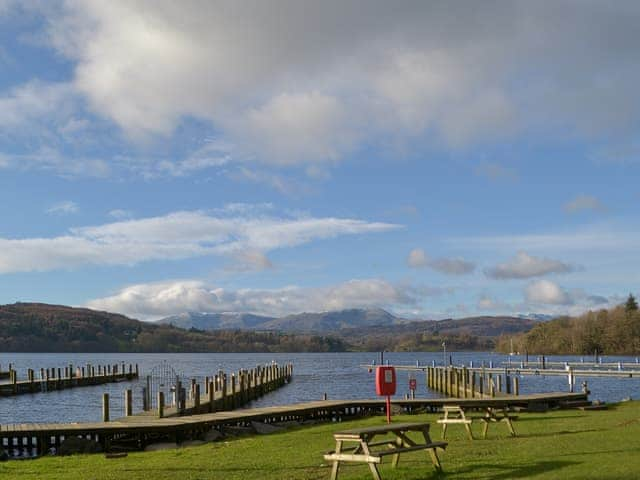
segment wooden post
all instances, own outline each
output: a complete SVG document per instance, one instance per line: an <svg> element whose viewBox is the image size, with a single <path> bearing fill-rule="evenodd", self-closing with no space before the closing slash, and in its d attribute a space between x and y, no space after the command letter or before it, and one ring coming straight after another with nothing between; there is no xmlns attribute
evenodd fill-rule
<svg viewBox="0 0 640 480"><path fill-rule="evenodd" d="M519 378L516 376L514 376L512 380L513 380L513 394L517 396L519 395Z"/></svg>
<svg viewBox="0 0 640 480"><path fill-rule="evenodd" d="M149 410L148 401L148 394L147 389L146 387L142 387L142 408L145 412Z"/></svg>
<svg viewBox="0 0 640 480"><path fill-rule="evenodd" d="M475 398L476 396L476 372L471 372L471 398Z"/></svg>
<svg viewBox="0 0 640 480"><path fill-rule="evenodd" d="M463 397L466 398L468 397L468 371L465 366L464 368L463 366L462 373L462 381L463 393Z"/></svg>
<svg viewBox="0 0 640 480"><path fill-rule="evenodd" d="M125 416L132 416L132 391L131 389L127 389L126 391L125 389Z"/></svg>
<svg viewBox="0 0 640 480"><path fill-rule="evenodd" d="M164 396L164 392L159 390L157 399L158 407L158 418L163 418L164 414L164 406L165 401Z"/></svg>
<svg viewBox="0 0 640 480"><path fill-rule="evenodd" d="M109 422L110 420L109 403L109 396L108 392L103 394L102 404L103 422Z"/></svg>
<svg viewBox="0 0 640 480"><path fill-rule="evenodd" d="M222 373L220 379L221 377L222 397L222 407L225 411L229 409L228 397L227 386L227 381L226 374Z"/></svg>
<svg viewBox="0 0 640 480"><path fill-rule="evenodd" d="M196 414L200 413L200 384L196 384L194 387L194 409Z"/></svg>
<svg viewBox="0 0 640 480"><path fill-rule="evenodd" d="M208 409L209 413L213 413L215 410L215 386L214 388L215 383L211 380L208 384L208 398L209 404Z"/></svg>
<svg viewBox="0 0 640 480"><path fill-rule="evenodd" d="M231 374L231 409L235 409L236 407L236 379L235 374Z"/></svg>

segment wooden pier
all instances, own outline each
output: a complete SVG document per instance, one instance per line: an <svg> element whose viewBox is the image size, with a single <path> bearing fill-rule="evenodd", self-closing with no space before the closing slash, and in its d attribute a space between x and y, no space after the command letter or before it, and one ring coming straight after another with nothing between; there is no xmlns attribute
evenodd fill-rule
<svg viewBox="0 0 640 480"><path fill-rule="evenodd" d="M18 380L17 371L12 368L9 372L9 381L5 383L0 383L0 397L27 394L32 394L57 390L97 385L109 383L134 380L139 377L138 364L123 364L103 365L95 366L90 364L76 367L69 365L63 368L41 368L37 378L34 369L27 369L27 380Z"/></svg>
<svg viewBox="0 0 640 480"><path fill-rule="evenodd" d="M291 382L293 374L293 364L281 365L274 363L263 366L258 366L253 369L243 369L229 375L221 371L209 377L205 377L204 388L193 378L188 386L188 395L185 387L180 384L176 385L175 391L181 391L181 395L175 395L171 400L165 397L164 392L158 392L155 399L150 398L149 391L143 387L143 394L148 396L142 399L143 411L134 415L131 408L125 408L125 418L120 421L129 421L129 417L152 416L163 418L231 410L242 407L254 400ZM103 397L103 421L108 421L110 417L108 397ZM126 390L125 395L125 405L129 406L133 401L131 390Z"/></svg>
<svg viewBox="0 0 640 480"><path fill-rule="evenodd" d="M57 449L66 438L79 436L99 443L104 451L117 451L123 449L142 449L150 443L171 441L178 443L191 439L199 439L213 429L223 432L229 427L248 426L253 422L274 423L291 421L324 420L335 421L369 415L383 414L386 405L384 400L325 400L290 405L216 412L169 418L160 418L156 415L137 415L111 422L64 424L25 424L0 426L0 449L4 449L10 457L21 458L45 454L52 449ZM464 399L454 398L395 400L391 403L408 412L439 411L444 405L462 405L469 408L496 408L517 407L530 408L537 403L554 407L569 402L587 400L587 394L548 393L542 394L487 398L472 398Z"/></svg>

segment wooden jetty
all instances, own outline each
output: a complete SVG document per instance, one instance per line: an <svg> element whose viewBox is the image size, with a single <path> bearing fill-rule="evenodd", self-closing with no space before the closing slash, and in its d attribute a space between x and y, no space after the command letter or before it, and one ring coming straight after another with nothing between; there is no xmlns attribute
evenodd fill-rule
<svg viewBox="0 0 640 480"><path fill-rule="evenodd" d="M159 419L157 415L137 415L111 422L60 424L24 424L0 426L0 449L4 449L11 457L28 457L47 453L52 448L58 448L65 439L74 436L93 440L101 445L104 451L116 451L122 449L142 449L150 443L173 441L180 443L186 440L200 438L213 429L223 432L229 427L248 426L253 422L274 423L290 421L325 420L339 421L350 418L383 413L386 405L385 400L326 400L289 405L216 412ZM587 395L583 393L550 393L543 394L467 399L453 398L393 400L392 404L408 412L429 411L439 411L444 405L461 405L471 408L494 408L516 407L531 408L535 405L560 406L566 403L587 400Z"/></svg>
<svg viewBox="0 0 640 480"><path fill-rule="evenodd" d="M205 377L204 388L193 378L190 383L187 396L187 389L178 382L173 391L180 391L180 395L173 395L173 399L165 398L165 391L158 391L154 408L149 389L143 386L143 411L134 416L131 406L133 402L131 390L125 391L125 417L138 416L156 416L161 418L214 412L239 408L262 396L291 382L293 374L293 364L281 365L274 363L258 366L251 370L243 369L229 375L221 371L209 377ZM103 421L108 421L110 416L108 396L103 396ZM121 420L127 422L127 418Z"/></svg>
<svg viewBox="0 0 640 480"><path fill-rule="evenodd" d="M9 381L5 383L0 383L0 397L35 393L104 384L109 383L133 380L139 378L139 371L138 364L120 364L94 366L90 364L76 367L69 365L63 368L41 368L37 378L34 369L27 369L27 380L18 380L17 370L11 369L9 373Z"/></svg>

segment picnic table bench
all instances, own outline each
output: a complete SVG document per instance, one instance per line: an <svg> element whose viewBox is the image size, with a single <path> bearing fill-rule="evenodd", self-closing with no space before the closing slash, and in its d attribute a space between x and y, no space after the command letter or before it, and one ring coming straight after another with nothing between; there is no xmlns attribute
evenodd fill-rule
<svg viewBox="0 0 640 480"><path fill-rule="evenodd" d="M506 423L511 436L517 436L512 421L519 417L509 414L509 408L505 406L498 407L494 406L478 407L467 407L459 405L443 405L444 417L436 422L442 425L442 439L446 437L447 426L451 424L463 424L470 440L474 439L471 427L473 420L477 420L484 423L483 427L482 438L486 439L490 423L495 423L502 422ZM481 416L469 416L467 413L470 408L477 408L485 413Z"/></svg>
<svg viewBox="0 0 640 480"><path fill-rule="evenodd" d="M334 433L336 444L335 450L324 455L325 460L333 461L331 476L331 480L337 480L339 468L341 462L367 463L375 480L381 480L377 466L382 460L382 456L393 455L392 465L396 468L401 453L423 450L428 451L435 469L441 471L441 465L436 450L438 448L445 450L447 442L441 441L433 442L429 435L429 423L399 423L347 430ZM410 432L419 432L423 441L414 441L406 435ZM350 442L357 444L343 449L343 443ZM374 442L374 437L386 436L388 437ZM380 446L387 446L385 450L371 449ZM390 439L388 435L394 435Z"/></svg>

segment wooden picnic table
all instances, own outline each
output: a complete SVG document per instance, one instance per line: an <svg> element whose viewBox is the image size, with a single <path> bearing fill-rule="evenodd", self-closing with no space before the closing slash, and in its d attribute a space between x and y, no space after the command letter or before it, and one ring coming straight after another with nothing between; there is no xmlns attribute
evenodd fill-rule
<svg viewBox="0 0 640 480"><path fill-rule="evenodd" d="M429 454L436 470L441 471L441 465L435 449L439 448L445 450L447 442L440 441L436 442L432 441L429 434L429 423L399 423L347 430L334 433L336 444L335 450L326 454L323 458L333 462L330 480L337 480L340 463L345 462L367 463L375 480L381 480L377 466L381 461L383 456L393 455L392 465L396 467L399 461L400 454L413 451L426 450ZM410 432L418 432L424 441L414 441L406 435ZM343 444L348 442L357 444L343 449ZM388 437L374 442L375 437L387 436ZM387 446L385 450L379 450L372 447Z"/></svg>
<svg viewBox="0 0 640 480"><path fill-rule="evenodd" d="M518 417L509 414L509 410L507 406L492 407L488 406L483 407L468 407L460 405L443 405L444 417L436 422L442 425L442 439L446 437L447 426L451 424L461 424L465 427L469 439L473 440L473 434L471 429L471 425L474 419L483 422L483 427L482 438L486 439L490 422L491 423L503 422L507 424L511 436L517 436L512 422ZM468 411L472 408L474 408L483 412L483 416L469 416Z"/></svg>

